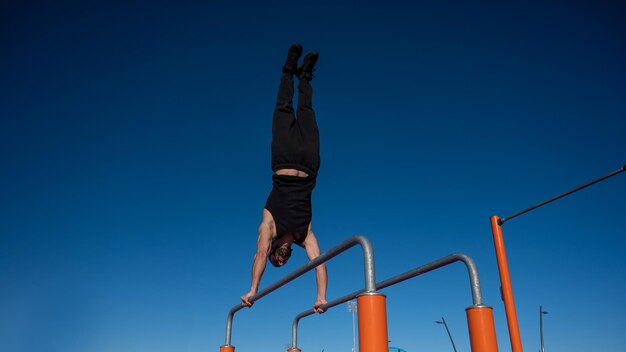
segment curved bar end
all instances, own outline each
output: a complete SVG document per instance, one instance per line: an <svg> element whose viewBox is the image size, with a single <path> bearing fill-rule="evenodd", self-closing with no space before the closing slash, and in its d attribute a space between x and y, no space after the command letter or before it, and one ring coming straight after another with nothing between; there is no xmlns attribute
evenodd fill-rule
<svg viewBox="0 0 626 352"><path fill-rule="evenodd" d="M465 254L461 253L455 253L451 255L451 256L464 263L468 272L469 276L470 284L472 294L473 306L482 306L482 293L478 271L477 267L474 260L469 256Z"/></svg>
<svg viewBox="0 0 626 352"><path fill-rule="evenodd" d="M374 254L373 247L370 241L365 237L361 235L356 235L351 238L361 245L364 257L365 281L365 288L366 292L376 292L375 268L374 259Z"/></svg>
<svg viewBox="0 0 626 352"><path fill-rule="evenodd" d="M297 349L297 338L298 324L300 320L301 319L307 316L313 315L315 313L312 308L309 310L301 313L296 316L293 321L292 326L292 349Z"/></svg>

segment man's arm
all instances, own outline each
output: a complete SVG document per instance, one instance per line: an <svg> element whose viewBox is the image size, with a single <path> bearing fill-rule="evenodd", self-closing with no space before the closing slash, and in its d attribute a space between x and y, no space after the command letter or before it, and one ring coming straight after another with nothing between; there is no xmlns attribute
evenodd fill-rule
<svg viewBox="0 0 626 352"><path fill-rule="evenodd" d="M241 297L242 304L249 307L254 303L248 300L257 293L261 278L265 270L267 259L271 245L271 233L269 224L263 222L259 227L258 231L259 233L257 243L257 250L255 254L252 269L252 278L250 291Z"/></svg>
<svg viewBox="0 0 626 352"><path fill-rule="evenodd" d="M322 305L327 303L326 298L326 294L328 278L325 264L323 263L316 267L316 271L317 293L316 301L313 308L316 313L323 313L325 310L318 308ZM310 226L308 233L303 244L304 247L309 260L313 260L320 255L320 251L319 246L317 240L312 231Z"/></svg>

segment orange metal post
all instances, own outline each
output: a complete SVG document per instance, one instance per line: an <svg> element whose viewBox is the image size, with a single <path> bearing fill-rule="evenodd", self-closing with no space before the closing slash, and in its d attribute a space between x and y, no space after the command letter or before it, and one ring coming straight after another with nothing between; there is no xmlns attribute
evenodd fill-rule
<svg viewBox="0 0 626 352"><path fill-rule="evenodd" d="M358 326L359 334L359 352L388 352L388 338L386 312L386 299L385 295L375 292L371 293L365 293L357 297Z"/></svg>
<svg viewBox="0 0 626 352"><path fill-rule="evenodd" d="M500 277L501 282L502 296L504 303L511 344L512 352L523 352L517 316L514 301L512 287L509 270L501 227L498 222L500 218L497 216L491 216L491 224L495 249Z"/></svg>
<svg viewBox="0 0 626 352"><path fill-rule="evenodd" d="M471 349L472 352L497 352L498 350L492 307L487 306L473 306L466 309L470 337Z"/></svg>
<svg viewBox="0 0 626 352"><path fill-rule="evenodd" d="M292 349L288 349L287 352L301 352L301 349L296 348L294 349L293 347Z"/></svg>
<svg viewBox="0 0 626 352"><path fill-rule="evenodd" d="M233 352L235 351L235 347L234 346L226 345L222 345L224 346L220 346L220 352Z"/></svg>

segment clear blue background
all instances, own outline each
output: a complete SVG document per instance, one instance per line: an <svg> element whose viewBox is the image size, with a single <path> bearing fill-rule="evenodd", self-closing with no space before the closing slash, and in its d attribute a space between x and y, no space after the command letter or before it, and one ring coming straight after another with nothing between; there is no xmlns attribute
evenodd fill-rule
<svg viewBox="0 0 626 352"><path fill-rule="evenodd" d="M510 351L488 216L506 216L621 167L626 161L626 9L622 1L480 3L454 2L262 2L212 1L204 3L135 2L131 4L85 1L63 6L50 2L3 1L0 13L0 351L216 351L223 344L227 312L249 288L251 265L262 208L271 186L269 156L271 113L287 46L296 41L321 55L313 83L322 145L322 166L314 196L314 230L324 251L356 233L368 236L375 248L377 277L381 280L453 252L464 252L477 260L485 303L493 306L500 349ZM506 224L504 230L523 341L527 351L539 349L539 304L549 312L543 321L547 351L623 351L626 308L625 219L626 175L622 174ZM386 290L391 345L411 351L451 351L445 328L433 322L445 316L460 351L470 351L464 310L472 301L465 267L457 264ZM235 316L232 341L239 352L281 350L291 339L291 321L296 314L310 308L315 298L314 273L309 273ZM303 351L351 351L353 318L344 305L301 322L299 344ZM363 287L361 252L355 248L329 263L329 300ZM298 249L285 269L267 268L262 288L307 262L304 251Z"/></svg>

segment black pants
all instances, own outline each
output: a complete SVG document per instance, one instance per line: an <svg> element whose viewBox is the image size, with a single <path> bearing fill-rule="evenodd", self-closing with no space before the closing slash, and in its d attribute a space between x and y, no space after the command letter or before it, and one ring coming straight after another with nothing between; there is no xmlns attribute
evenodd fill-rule
<svg viewBox="0 0 626 352"><path fill-rule="evenodd" d="M277 100L273 116L272 137L272 168L275 172L280 169L294 168L305 172L315 177L320 165L319 146L319 132L312 104L312 88L309 82L304 79L298 81L298 95L297 116L293 109L294 82L291 75L286 74L282 77L278 92Z"/></svg>

